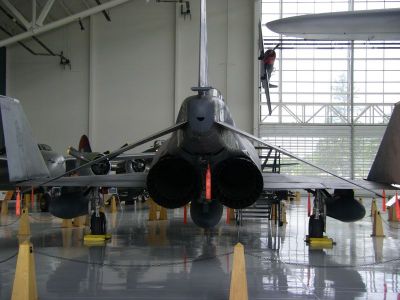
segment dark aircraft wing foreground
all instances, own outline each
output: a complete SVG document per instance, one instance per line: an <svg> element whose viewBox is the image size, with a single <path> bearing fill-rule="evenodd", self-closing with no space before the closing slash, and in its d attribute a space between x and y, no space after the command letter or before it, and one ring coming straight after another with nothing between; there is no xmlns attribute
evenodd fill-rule
<svg viewBox="0 0 400 300"><path fill-rule="evenodd" d="M244 208L253 204L261 195L264 190L299 189L315 190L314 211L320 211L311 218L318 220L319 216L325 214L324 203L326 204L326 214L342 221L355 221L365 216L365 209L354 197L352 189L361 188L374 193L374 189L389 188L391 183L400 183L383 181L379 184L348 180L309 162L279 147L269 144L257 137L236 128L228 108L220 94L208 84L207 71L207 56L206 5L205 0L201 1L199 68L199 79L198 86L191 89L197 93L185 99L182 104L175 125L131 144L126 145L114 151L84 163L78 167L63 174L50 178L37 179L40 175L46 178L40 162L31 170L24 169L20 178L28 178L32 180L16 182L20 186L45 186L62 187L57 192L53 193L50 210L54 215L65 218L86 214L89 200L95 209L94 218L102 218L98 210L99 204L98 187L126 187L131 188L146 187L148 192L155 202L166 208L177 208L191 202L191 215L194 223L202 227L211 227L216 225L221 218L223 205L236 209ZM95 175L65 177L84 169L101 170L104 163L117 158L124 152L168 134L172 134L162 145L155 154L147 173L106 175L99 172ZM308 176L298 177L280 174L263 174L259 157L253 143L267 146L283 154L294 158L334 177L329 179ZM19 136L26 138L23 142L33 149L36 145L27 122L19 124L12 121L26 118L18 101L7 97L1 97L0 102L6 136L6 148L14 149L19 146L21 140ZM37 160L44 160L40 155L32 156L22 151L12 152L7 149L8 159L26 161L26 157ZM389 135L399 131L398 122L391 121L388 126L396 129L389 129ZM392 118L398 119L400 106L396 106ZM332 195L325 189L335 189ZM381 147L392 147L390 142ZM391 163L398 165L400 161L396 160ZM19 108L9 111L10 106Z"/></svg>

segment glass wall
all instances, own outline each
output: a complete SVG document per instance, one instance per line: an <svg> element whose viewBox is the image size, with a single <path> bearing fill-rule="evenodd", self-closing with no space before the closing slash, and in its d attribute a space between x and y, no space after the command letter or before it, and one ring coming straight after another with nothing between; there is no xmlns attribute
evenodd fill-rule
<svg viewBox="0 0 400 300"><path fill-rule="evenodd" d="M275 47L279 43L274 71L271 77L271 83L279 87L270 89L273 112L269 117L265 93L261 89L260 96L260 136L281 146L303 157L344 176L357 178L366 177L387 123L390 117L394 103L400 101L400 43L394 41L379 42L356 41L352 43L347 41L308 41L292 38L283 37L270 31L263 25L264 49ZM262 24L279 18L303 14L351 10L400 7L400 1L353 1L335 0L331 1L317 0L264 0L262 4ZM318 171L297 165L286 168L288 172L295 174L318 174ZM286 158L284 162L292 161Z"/></svg>

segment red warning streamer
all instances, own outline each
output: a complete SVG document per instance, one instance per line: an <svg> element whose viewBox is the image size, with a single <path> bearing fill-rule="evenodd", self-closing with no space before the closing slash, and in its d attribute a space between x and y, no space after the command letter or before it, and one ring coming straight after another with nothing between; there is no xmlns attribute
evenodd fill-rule
<svg viewBox="0 0 400 300"><path fill-rule="evenodd" d="M184 224L187 224L187 206L185 203L184 208Z"/></svg>
<svg viewBox="0 0 400 300"><path fill-rule="evenodd" d="M211 171L209 163L207 168L206 175L206 200L209 201L210 201L212 196L211 195Z"/></svg>
<svg viewBox="0 0 400 300"><path fill-rule="evenodd" d="M17 188L16 193L16 216L20 216L20 208L21 202L20 204L21 200L21 197L19 188Z"/></svg>
<svg viewBox="0 0 400 300"><path fill-rule="evenodd" d="M397 220L400 220L400 206L398 196L398 192L396 192L396 201L395 205L396 213Z"/></svg>
<svg viewBox="0 0 400 300"><path fill-rule="evenodd" d="M386 212L386 195L385 190L383 190L382 195L382 211L385 212Z"/></svg>

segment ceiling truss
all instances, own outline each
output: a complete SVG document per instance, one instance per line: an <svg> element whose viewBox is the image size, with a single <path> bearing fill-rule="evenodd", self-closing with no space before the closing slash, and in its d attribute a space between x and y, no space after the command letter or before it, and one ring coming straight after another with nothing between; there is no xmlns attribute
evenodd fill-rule
<svg viewBox="0 0 400 300"><path fill-rule="evenodd" d="M64 0L31 0L30 14L31 14L30 18L27 17L28 14L27 7L19 7L8 0L0 0L0 5L8 10L13 17L13 22L22 24L24 31L16 34L10 37L7 37L0 40L0 47L8 46L10 45L40 34L60 27L73 22L78 21L92 15L102 12L107 20L112 21L107 10L133 0L101 0L95 0L93 5L90 3L94 0L80 0L81 6L82 7L78 12L67 7L63 1ZM61 18L57 18L50 16L50 12L56 9L55 4L56 2L63 11L63 15Z"/></svg>

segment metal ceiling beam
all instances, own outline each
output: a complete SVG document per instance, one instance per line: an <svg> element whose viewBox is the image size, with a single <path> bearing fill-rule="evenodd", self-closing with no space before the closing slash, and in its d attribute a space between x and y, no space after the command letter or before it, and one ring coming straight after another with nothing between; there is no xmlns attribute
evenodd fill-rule
<svg viewBox="0 0 400 300"><path fill-rule="evenodd" d="M48 15L53 5L55 0L48 0L42 10L36 22L36 23L38 26L42 26L44 21Z"/></svg>
<svg viewBox="0 0 400 300"><path fill-rule="evenodd" d="M32 16L31 25L32 27L35 26L37 17L37 11L36 0L32 0Z"/></svg>
<svg viewBox="0 0 400 300"><path fill-rule="evenodd" d="M11 38L5 39L0 42L0 47L4 47L33 36L55 29L70 23L87 17L100 12L104 10L112 8L133 0L111 0L111 1L76 14L67 17L62 19L36 28L32 28L31 30L17 35ZM8 0L4 0L2 2L6 1Z"/></svg>
<svg viewBox="0 0 400 300"><path fill-rule="evenodd" d="M2 0L2 1L5 5L11 12L16 18L19 21L23 24L26 29L29 29L31 24L25 18L8 0Z"/></svg>

